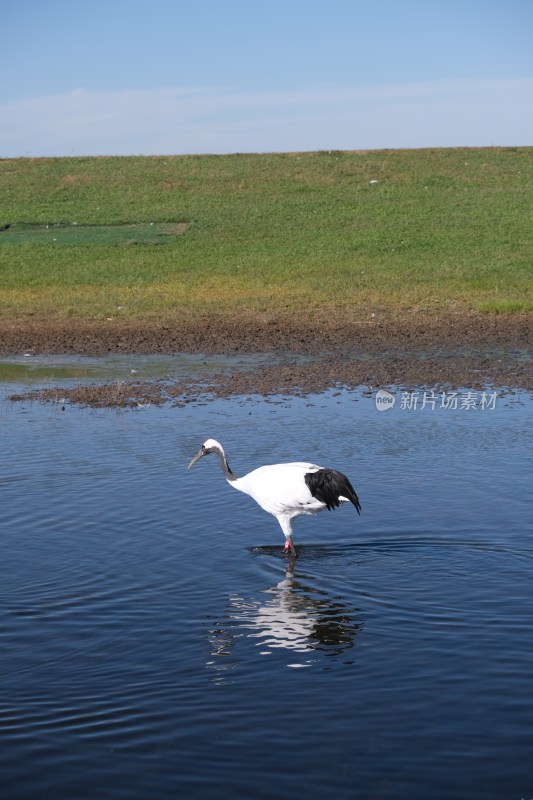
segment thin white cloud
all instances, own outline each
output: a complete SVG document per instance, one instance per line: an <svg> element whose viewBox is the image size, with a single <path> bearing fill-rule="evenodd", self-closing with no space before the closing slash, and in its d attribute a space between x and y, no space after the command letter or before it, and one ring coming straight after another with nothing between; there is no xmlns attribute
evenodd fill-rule
<svg viewBox="0 0 533 800"><path fill-rule="evenodd" d="M177 88L105 92L77 89L67 94L29 98L0 106L0 157L252 152L327 149L359 149L446 146L531 145L533 126L533 79L423 83L343 89L328 87L277 92L237 92L221 88Z"/></svg>

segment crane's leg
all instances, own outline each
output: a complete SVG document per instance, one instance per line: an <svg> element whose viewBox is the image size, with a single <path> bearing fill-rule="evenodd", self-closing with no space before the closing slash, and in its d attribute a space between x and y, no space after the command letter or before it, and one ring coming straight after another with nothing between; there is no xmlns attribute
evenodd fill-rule
<svg viewBox="0 0 533 800"><path fill-rule="evenodd" d="M297 557L297 553L291 538L290 536L286 537L286 541L283 549L285 554L289 554L290 553L292 557Z"/></svg>
<svg viewBox="0 0 533 800"><path fill-rule="evenodd" d="M292 540L292 532L291 519L288 517L277 517L280 525L285 536L284 554L290 554L293 558L297 557L297 553Z"/></svg>

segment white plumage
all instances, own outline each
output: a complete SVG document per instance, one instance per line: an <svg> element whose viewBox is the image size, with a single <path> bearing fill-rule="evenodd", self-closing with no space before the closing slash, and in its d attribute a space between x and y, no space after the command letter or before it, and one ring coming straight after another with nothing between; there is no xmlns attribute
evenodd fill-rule
<svg viewBox="0 0 533 800"><path fill-rule="evenodd" d="M216 453L219 457L222 470L229 484L234 488L250 496L266 511L276 517L286 538L285 549L295 557L296 553L292 539L292 519L301 515L312 515L326 508L333 509L337 507L343 502L351 502L360 514L361 507L356 492L347 477L338 471L321 467L308 462L296 462L262 466L240 478L236 477L231 470L221 444L213 439L208 439L202 445L200 450L187 467L189 468L202 457L210 453Z"/></svg>

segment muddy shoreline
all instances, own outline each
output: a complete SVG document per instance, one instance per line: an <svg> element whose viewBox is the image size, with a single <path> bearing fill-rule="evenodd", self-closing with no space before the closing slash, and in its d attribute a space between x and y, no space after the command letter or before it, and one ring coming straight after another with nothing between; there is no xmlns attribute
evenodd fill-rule
<svg viewBox="0 0 533 800"><path fill-rule="evenodd" d="M247 315L178 322L95 320L42 321L32 320L0 321L0 354L63 354L80 355L201 353L212 354L285 353L284 363L252 369L213 374L196 386L189 377L171 383L134 381L112 386L82 386L59 393L68 400L89 405L132 405L148 402L188 402L203 396L306 394L333 388L364 386L371 388L391 386L408 388L425 387L482 389L487 386L533 390L533 315L479 315L475 313L427 317L417 315L397 319L353 321L344 316L284 317L269 318Z"/></svg>

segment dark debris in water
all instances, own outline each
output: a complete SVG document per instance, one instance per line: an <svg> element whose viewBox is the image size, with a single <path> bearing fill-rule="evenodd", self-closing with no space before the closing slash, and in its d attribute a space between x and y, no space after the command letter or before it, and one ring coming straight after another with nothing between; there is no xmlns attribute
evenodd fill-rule
<svg viewBox="0 0 533 800"><path fill-rule="evenodd" d="M95 408L99 407L134 408L143 405L159 405L166 402L168 398L164 394L158 384L145 381L121 381L110 384L92 385L80 385L70 388L55 387L36 389L11 395L9 399L13 401L36 401L63 404L67 402Z"/></svg>
<svg viewBox="0 0 533 800"><path fill-rule="evenodd" d="M486 359L456 355L452 357L421 360L407 356L392 358L358 359L347 356L325 356L303 363L276 364L231 372L225 371L193 380L189 377L179 380L137 380L88 385L79 385L69 388L56 387L30 390L10 396L13 401L35 401L59 403L70 403L93 407L133 408L170 402L177 406L183 406L189 403L204 403L215 398L241 397L246 403L259 396L267 399L275 397L303 397L333 389L338 397L342 390L352 390L363 385L370 393L378 387L392 386L409 389L424 387L445 390L466 387L473 390L480 390L490 386L531 389L531 369L528 363L510 363L508 359Z"/></svg>
<svg viewBox="0 0 533 800"><path fill-rule="evenodd" d="M248 355L256 353L291 354L281 364L278 357L267 365L258 365L171 381L130 381L33 390L11 397L15 400L63 401L98 407L134 407L147 404L205 402L216 397L266 398L304 396L331 390L338 391L364 386L369 392L381 387L451 389L455 388L482 389L489 386L532 389L532 315L510 315L449 314L440 318L414 314L397 320L358 322L341 315L325 313L310 317L299 314L270 316L243 312L233 316L211 316L205 319L160 322L143 320L7 320L0 319L0 353L38 353L107 356L114 353L145 355L177 353Z"/></svg>

